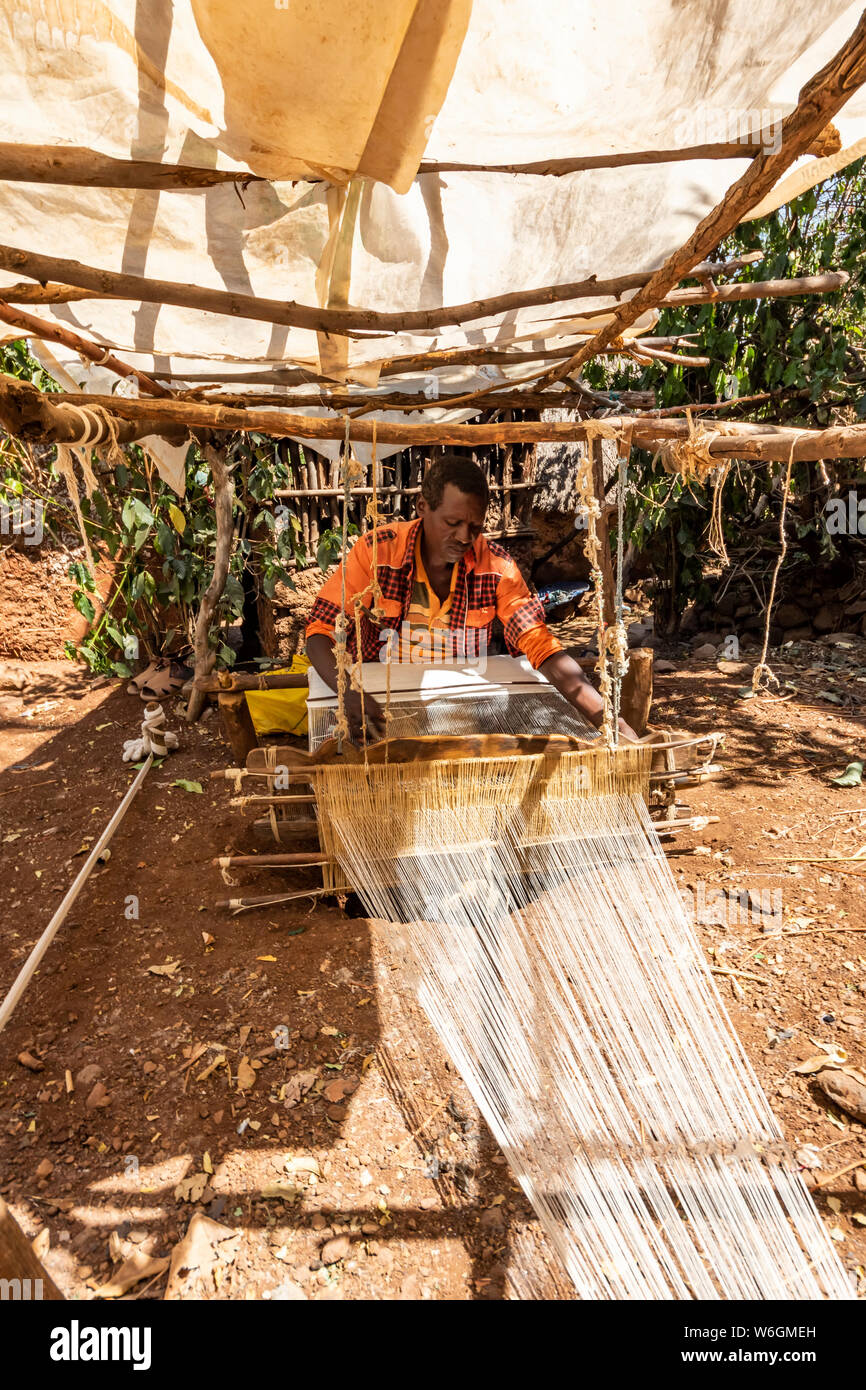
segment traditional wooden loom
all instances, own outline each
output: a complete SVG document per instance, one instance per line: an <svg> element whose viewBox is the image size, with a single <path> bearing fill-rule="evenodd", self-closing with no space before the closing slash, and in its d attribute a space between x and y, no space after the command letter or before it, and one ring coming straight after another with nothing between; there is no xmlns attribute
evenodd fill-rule
<svg viewBox="0 0 866 1390"><path fill-rule="evenodd" d="M394 663L389 642L383 662L354 663L351 683L385 705L386 732L384 742L357 747L340 735L342 702L350 675L344 654L340 691L332 692L312 668L308 675L308 754L291 746L250 747L244 765L219 774L233 781L239 793L234 804L262 813L256 827L282 845L309 845L266 855L222 857L217 861L225 876L234 868L321 869L321 894L350 888L336 858L332 831L316 791L320 783L316 769L328 766L540 756L551 758L598 753L600 734L523 658L492 656L481 662ZM578 473L578 502L587 517L584 548L591 569L599 654L597 666L606 706L601 738L610 747L618 742L616 723L620 712L651 748L645 797L663 834L706 825L708 818L676 814L689 808L677 802L677 792L711 778L719 770L713 759L724 735L717 733L696 737L648 727L652 693L652 651L628 654L623 597L623 553L624 507L631 432L594 421L595 435L617 438L620 453L618 499L619 518L616 575L610 569L602 491L590 448L582 455ZM224 728L235 750L243 752L254 739L241 689L219 692ZM347 426L343 498L343 561L346 555L348 510L353 473ZM242 898L223 904L238 910L265 900ZM367 510L374 525L378 520L376 486ZM347 595L349 608L358 607L363 596Z"/></svg>
<svg viewBox="0 0 866 1390"><path fill-rule="evenodd" d="M618 727L628 657L623 611L622 544L627 442L621 440L615 622L606 626L597 517L588 458L578 472L598 624L599 682L605 711L599 733L523 661L493 656L480 668L392 666L388 643L385 663L350 663L338 619L336 696L311 674L308 704L309 752L276 746L251 749L244 768L227 771L239 787L256 778L268 791L239 799L266 808L273 835L316 843L318 849L218 861L225 875L232 867L317 868L323 893L356 890L471 1092L581 1298L850 1297L845 1275L723 1009L662 851L657 832L695 824L675 815L677 789L710 776L720 735L682 739L658 730L637 744L621 742ZM350 679L357 690L385 696L386 737L379 743L350 744L344 702ZM347 594L343 608L377 600ZM653 824L646 811L654 798L661 817Z"/></svg>

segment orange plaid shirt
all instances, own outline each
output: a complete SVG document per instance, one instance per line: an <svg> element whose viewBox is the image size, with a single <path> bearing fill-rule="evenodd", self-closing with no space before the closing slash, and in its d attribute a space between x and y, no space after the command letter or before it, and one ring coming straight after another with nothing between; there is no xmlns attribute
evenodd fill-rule
<svg viewBox="0 0 866 1390"><path fill-rule="evenodd" d="M355 542L346 560L346 612L349 619L348 646L353 657L358 654L353 610L355 597L361 597L361 659L378 660L387 641L394 656L396 643L404 661L407 641L412 643L413 659L472 659L488 649L494 619L498 617L503 625L508 652L525 655L535 669L562 647L546 625L540 601L529 590L517 566L505 549L481 536L454 568L450 594L441 605L430 587L420 559L421 521L390 523L377 531L377 575L382 594L383 619L372 620L372 531L368 531ZM342 596L342 565L325 582L315 602L306 631L307 638L320 632L333 638ZM421 637L424 630L435 641L425 657Z"/></svg>

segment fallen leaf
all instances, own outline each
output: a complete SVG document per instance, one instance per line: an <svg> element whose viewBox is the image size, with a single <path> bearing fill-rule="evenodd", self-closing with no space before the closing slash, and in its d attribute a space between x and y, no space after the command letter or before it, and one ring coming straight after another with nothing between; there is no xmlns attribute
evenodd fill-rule
<svg viewBox="0 0 866 1390"><path fill-rule="evenodd" d="M848 764L844 772L830 780L832 785L843 788L860 786L862 783L863 767L864 767L863 761L855 760Z"/></svg>
<svg viewBox="0 0 866 1390"><path fill-rule="evenodd" d="M177 779L170 785L179 787L188 792L202 794L204 789L200 782L186 779Z"/></svg>
<svg viewBox="0 0 866 1390"><path fill-rule="evenodd" d="M175 1199L180 1202L189 1202L193 1204L200 1200L208 1184L208 1175L203 1172L198 1172L180 1181L175 1187L174 1192Z"/></svg>
<svg viewBox="0 0 866 1390"><path fill-rule="evenodd" d="M103 1298L118 1298L127 1293L129 1289L144 1279L151 1279L163 1273L169 1266L169 1258L153 1258L141 1250L135 1250L122 1264L111 1280L95 1289L96 1296Z"/></svg>
<svg viewBox="0 0 866 1390"><path fill-rule="evenodd" d="M173 977L180 968L180 961L173 961L166 964L148 967L147 973L152 973L159 976Z"/></svg>
<svg viewBox="0 0 866 1390"><path fill-rule="evenodd" d="M257 956L256 959L258 961L271 962L276 962L277 958L272 955L266 955L262 956Z"/></svg>

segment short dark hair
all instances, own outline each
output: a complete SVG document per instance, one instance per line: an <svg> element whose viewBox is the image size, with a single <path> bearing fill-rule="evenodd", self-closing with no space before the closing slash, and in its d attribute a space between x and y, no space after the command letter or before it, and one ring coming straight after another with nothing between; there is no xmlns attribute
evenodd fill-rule
<svg viewBox="0 0 866 1390"><path fill-rule="evenodd" d="M450 484L456 487L460 492L479 498L486 510L489 502L489 487L483 470L472 460L455 454L444 454L432 463L423 478L421 494L431 509L436 510L442 503L445 487Z"/></svg>

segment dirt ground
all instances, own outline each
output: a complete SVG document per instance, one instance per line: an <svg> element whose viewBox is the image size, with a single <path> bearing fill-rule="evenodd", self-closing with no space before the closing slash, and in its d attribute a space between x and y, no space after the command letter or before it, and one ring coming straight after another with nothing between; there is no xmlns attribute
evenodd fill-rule
<svg viewBox="0 0 866 1390"><path fill-rule="evenodd" d="M196 1211L219 1223L222 1255L213 1271L172 1277L170 1295L222 1298L426 1299L569 1298L569 1290L495 1144L423 1019L399 989L396 969L367 920L316 899L232 916L215 905L231 894L212 858L261 848L231 801L232 788L208 775L231 761L212 716L190 729L168 709L182 748L151 773L0 1041L0 1189L66 1295L88 1300L130 1261L147 1272L128 1296L161 1299L169 1279L165 1264ZM860 1067L866 1062L866 890L858 862L807 862L853 856L865 842L866 788L835 789L828 780L863 750L864 643L839 666L794 664L798 693L780 702L738 698L745 675L685 657L656 681L655 720L683 729L727 731L723 776L685 794L692 812L718 816L718 822L668 841L672 870L683 888L726 889L731 910L697 930L718 977L737 1030L794 1150L806 1168L843 1262L866 1294L866 1194L854 1164L866 1158L866 1129L829 1102L797 1065L836 1044ZM132 778L119 752L141 718L141 703L118 682L94 681L70 663L30 662L24 689L0 691L0 897L3 938L0 989L4 994ZM269 882L237 875L255 893L269 891ZM765 909L743 908L742 890ZM175 785L178 778L201 784L201 792Z"/></svg>

